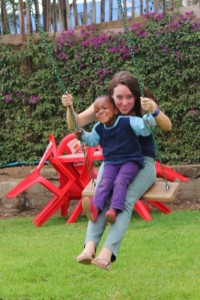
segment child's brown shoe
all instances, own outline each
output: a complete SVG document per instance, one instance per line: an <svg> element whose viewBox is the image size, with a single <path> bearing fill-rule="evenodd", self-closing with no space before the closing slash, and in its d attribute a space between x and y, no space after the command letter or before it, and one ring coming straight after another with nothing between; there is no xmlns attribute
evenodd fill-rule
<svg viewBox="0 0 200 300"><path fill-rule="evenodd" d="M113 224L116 220L117 214L115 210L113 209L109 209L105 214L106 223L110 223Z"/></svg>
<svg viewBox="0 0 200 300"><path fill-rule="evenodd" d="M97 208L93 205L92 200L88 197L84 197L82 201L82 206L83 210L85 213L88 219L89 220L93 222L95 222L97 220L98 216L98 212Z"/></svg>

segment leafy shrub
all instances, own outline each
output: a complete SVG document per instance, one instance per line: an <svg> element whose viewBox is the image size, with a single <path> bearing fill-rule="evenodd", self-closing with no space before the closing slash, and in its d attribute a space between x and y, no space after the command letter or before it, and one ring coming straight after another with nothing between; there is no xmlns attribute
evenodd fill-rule
<svg viewBox="0 0 200 300"><path fill-rule="evenodd" d="M10 46L0 46L0 73L1 77L0 88L0 146L1 166L14 161L27 161L32 162L39 159L47 145L49 132L53 133L58 143L69 131L65 119L65 110L61 103L61 96L64 88L74 96L75 108L79 112L91 104L96 96L107 93L108 84L114 73L124 69L135 73L133 61L127 42L127 35L123 32L115 33L111 31L106 33L100 31L94 26L85 26L81 31L79 36L72 30L62 33L57 41L53 44L49 37L44 40L30 42L28 46L24 45L23 50ZM146 15L148 22L145 28L139 24L133 24L129 31L135 58L138 64L141 78L144 83L155 95L162 110L171 118L174 130L170 133L162 132L158 127L155 133L159 156L164 163L172 164L179 163L199 163L200 159L199 146L200 118L199 110L200 104L199 64L200 58L200 21L191 13L184 16L179 14L174 16L164 15ZM53 55L53 62L46 52L45 45Z"/></svg>

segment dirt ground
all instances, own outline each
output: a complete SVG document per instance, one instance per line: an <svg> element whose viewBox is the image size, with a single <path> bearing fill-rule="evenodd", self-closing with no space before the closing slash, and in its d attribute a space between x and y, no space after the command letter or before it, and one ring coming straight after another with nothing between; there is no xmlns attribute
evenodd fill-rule
<svg viewBox="0 0 200 300"><path fill-rule="evenodd" d="M34 217L41 211L33 209L21 211L21 212L15 210L11 211L13 210L3 209L4 210L1 209L0 219L4 219L13 218L30 217L34 219ZM200 210L200 204L198 203L194 203L187 201L189 202L175 203L168 203L164 204L172 211L179 210ZM69 209L67 218L70 214L71 214L77 202L78 201L71 201L71 202ZM60 214L59 210L56 214L57 215L59 216ZM157 209L152 207L152 211Z"/></svg>

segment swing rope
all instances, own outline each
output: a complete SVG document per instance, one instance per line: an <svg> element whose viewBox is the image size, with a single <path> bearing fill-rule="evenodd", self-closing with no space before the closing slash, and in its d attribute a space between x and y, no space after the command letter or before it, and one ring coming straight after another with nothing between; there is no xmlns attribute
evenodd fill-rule
<svg viewBox="0 0 200 300"><path fill-rule="evenodd" d="M131 57L133 64L135 73L138 81L140 92L142 97L144 97L144 93L143 84L141 76L141 74L139 66L135 57L133 48L134 44L131 39L129 28L128 28L126 20L123 6L121 0L118 0L118 6L120 10L121 15L123 24L124 26L125 34L127 39L127 43L131 56ZM151 130L152 134L156 149L156 151L161 168L164 180L165 180L166 188L168 190L169 190L169 186L165 171L163 166L161 157L159 152L158 149L157 141L154 130L151 127Z"/></svg>
<svg viewBox="0 0 200 300"><path fill-rule="evenodd" d="M58 70L51 52L47 43L46 40L45 36L44 31L41 27L38 22L35 14L33 10L33 0L28 0L28 3L31 15L33 16L36 26L37 29L42 40L42 42L44 46L48 57L52 66L52 68L57 79L60 87L63 94L67 93L66 87L64 86L63 81ZM82 151L85 157L88 171L89 171L90 177L90 178L92 181L93 186L95 186L96 183L95 182L93 175L88 159L85 147L81 142L81 145ZM79 130L80 129L77 123L71 107L70 108L70 114L72 118L74 124L75 130Z"/></svg>

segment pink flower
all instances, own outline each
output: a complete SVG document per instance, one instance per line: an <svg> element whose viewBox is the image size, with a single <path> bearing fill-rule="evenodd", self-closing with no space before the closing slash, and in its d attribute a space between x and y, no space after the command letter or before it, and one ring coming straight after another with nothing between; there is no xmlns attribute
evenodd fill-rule
<svg viewBox="0 0 200 300"><path fill-rule="evenodd" d="M5 94L4 100L7 104L8 103L12 102L13 98L12 100L12 95L11 94L7 94L6 96Z"/></svg>
<svg viewBox="0 0 200 300"><path fill-rule="evenodd" d="M37 96L33 95L31 96L30 96L29 100L29 104L32 105L37 105L39 101L39 98Z"/></svg>

